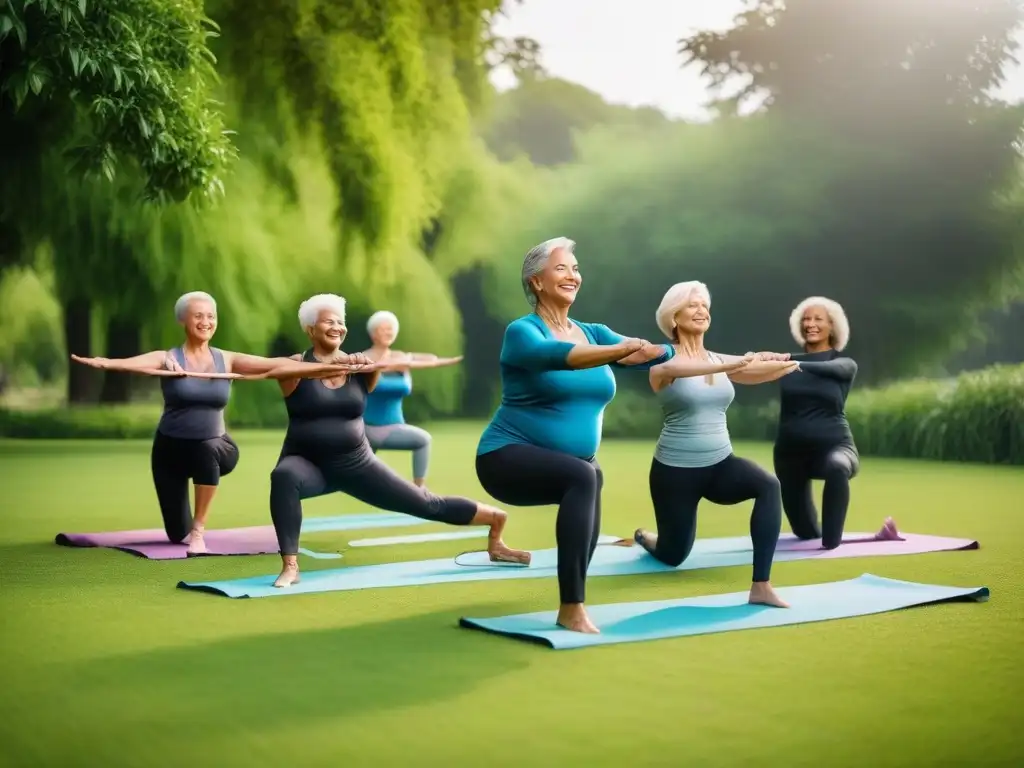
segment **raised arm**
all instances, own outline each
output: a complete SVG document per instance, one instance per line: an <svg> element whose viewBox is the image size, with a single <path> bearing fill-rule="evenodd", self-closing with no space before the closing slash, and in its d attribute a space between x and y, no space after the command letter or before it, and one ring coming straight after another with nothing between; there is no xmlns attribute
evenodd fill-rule
<svg viewBox="0 0 1024 768"><path fill-rule="evenodd" d="M533 371L583 369L597 367L618 361L637 351L642 342L633 339L610 345L575 344L567 341L545 338L540 329L526 320L517 320L510 324L506 330L501 351L500 363Z"/></svg>
<svg viewBox="0 0 1024 768"><path fill-rule="evenodd" d="M650 369L650 381L652 388L655 392L659 391L672 383L674 379L696 377L721 373L732 374L746 369L752 361L752 357L735 358L727 362L711 362L686 358L677 355L663 363L656 365Z"/></svg>
<svg viewBox="0 0 1024 768"><path fill-rule="evenodd" d="M728 375L733 383L744 385L757 385L772 382L799 369L801 363L794 361L754 361L741 370Z"/></svg>
<svg viewBox="0 0 1024 768"><path fill-rule="evenodd" d="M129 358L82 357L72 354L71 359L75 362L99 369L124 372L133 372L146 373L163 368L165 359L169 353L163 350L157 350Z"/></svg>
<svg viewBox="0 0 1024 768"><path fill-rule="evenodd" d="M842 382L852 382L856 377L858 370L857 364L853 359L846 357L825 361L799 361L800 371L827 378L831 378Z"/></svg>
<svg viewBox="0 0 1024 768"><path fill-rule="evenodd" d="M611 363L614 367L624 367L636 370L650 370L653 366L661 364L675 357L675 348L668 344L647 344L640 349L624 358L619 359ZM602 324L590 324L589 328L598 344L610 346L625 343L628 339Z"/></svg>

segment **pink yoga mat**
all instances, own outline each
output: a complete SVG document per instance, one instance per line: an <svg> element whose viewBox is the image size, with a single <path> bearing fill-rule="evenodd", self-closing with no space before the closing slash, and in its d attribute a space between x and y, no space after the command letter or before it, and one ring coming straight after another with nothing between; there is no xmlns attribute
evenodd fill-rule
<svg viewBox="0 0 1024 768"><path fill-rule="evenodd" d="M98 533L59 533L54 540L59 545L77 547L97 547L118 549L153 560L184 559L188 557L187 545L170 543L163 529L145 529L139 530ZM242 555L275 554L279 551L275 531L271 525L226 529L209 529L204 536L208 555Z"/></svg>

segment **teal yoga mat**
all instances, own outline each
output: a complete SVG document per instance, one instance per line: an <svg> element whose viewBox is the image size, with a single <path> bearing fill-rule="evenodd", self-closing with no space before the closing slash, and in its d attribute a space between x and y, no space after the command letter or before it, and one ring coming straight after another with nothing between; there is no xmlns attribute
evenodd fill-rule
<svg viewBox="0 0 1024 768"><path fill-rule="evenodd" d="M272 587L277 574L225 581L199 582L178 582L177 588L202 591L233 598L283 596L312 593L444 583L507 579L555 577L557 573L557 549L534 550L531 566L491 564L485 553L479 552L452 558L304 571L300 583L284 589ZM631 575L721 567L749 565L753 559L750 539L746 536L697 540L689 558L677 569L661 564L639 547L599 546L588 571L588 578L604 576ZM789 535L781 536L775 557L775 563L801 559L829 559L850 557L911 554L979 548L977 541L905 533L902 541L853 540L872 534L847 534L852 541L832 550L820 550L820 542L800 541Z"/></svg>
<svg viewBox="0 0 1024 768"><path fill-rule="evenodd" d="M990 595L987 587L954 587L895 580L867 574L851 580L775 589L781 598L792 605L788 610L747 604L748 592L744 592L653 602L589 605L588 613L601 634L584 634L556 628L554 611L505 616L496 618L461 618L460 626L518 639L540 643L556 650L562 650L751 629L792 625L883 613L910 607L956 601L986 601Z"/></svg>

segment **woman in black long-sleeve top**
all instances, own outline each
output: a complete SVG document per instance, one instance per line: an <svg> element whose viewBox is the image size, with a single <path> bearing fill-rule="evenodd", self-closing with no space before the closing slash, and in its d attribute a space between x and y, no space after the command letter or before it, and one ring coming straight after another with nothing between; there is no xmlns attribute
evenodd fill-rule
<svg viewBox="0 0 1024 768"><path fill-rule="evenodd" d="M841 543L850 499L850 481L859 472L859 456L845 413L845 404L858 370L856 361L842 353L849 340L849 324L841 304L824 297L808 297L791 312L790 327L794 339L805 351L790 358L800 362L799 371L780 380L780 414L774 450L774 469L780 483L784 511L794 534L801 539L822 539L823 548L834 549ZM812 496L811 479L824 480L821 526ZM898 538L895 522L888 518L878 538Z"/></svg>

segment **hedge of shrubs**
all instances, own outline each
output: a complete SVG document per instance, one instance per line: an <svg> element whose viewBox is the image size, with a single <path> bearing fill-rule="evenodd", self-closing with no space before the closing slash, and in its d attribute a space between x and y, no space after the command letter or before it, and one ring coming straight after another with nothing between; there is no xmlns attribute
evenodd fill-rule
<svg viewBox="0 0 1024 768"><path fill-rule="evenodd" d="M1024 365L996 366L960 375L955 379L906 381L875 390L853 390L846 410L860 453L870 455L952 461L1024 465ZM0 409L0 437L23 438L150 438L159 413L158 403L126 406L36 410ZM605 438L656 438L662 421L657 402L648 395L622 389L606 413L604 427ZM266 398L246 398L244 409L232 406L227 417L232 429L284 427L286 418L281 397L267 382ZM735 440L772 440L775 430L777 403L756 407L742 405L742 388L729 416L730 430ZM407 414L411 421L418 417L415 406Z"/></svg>

